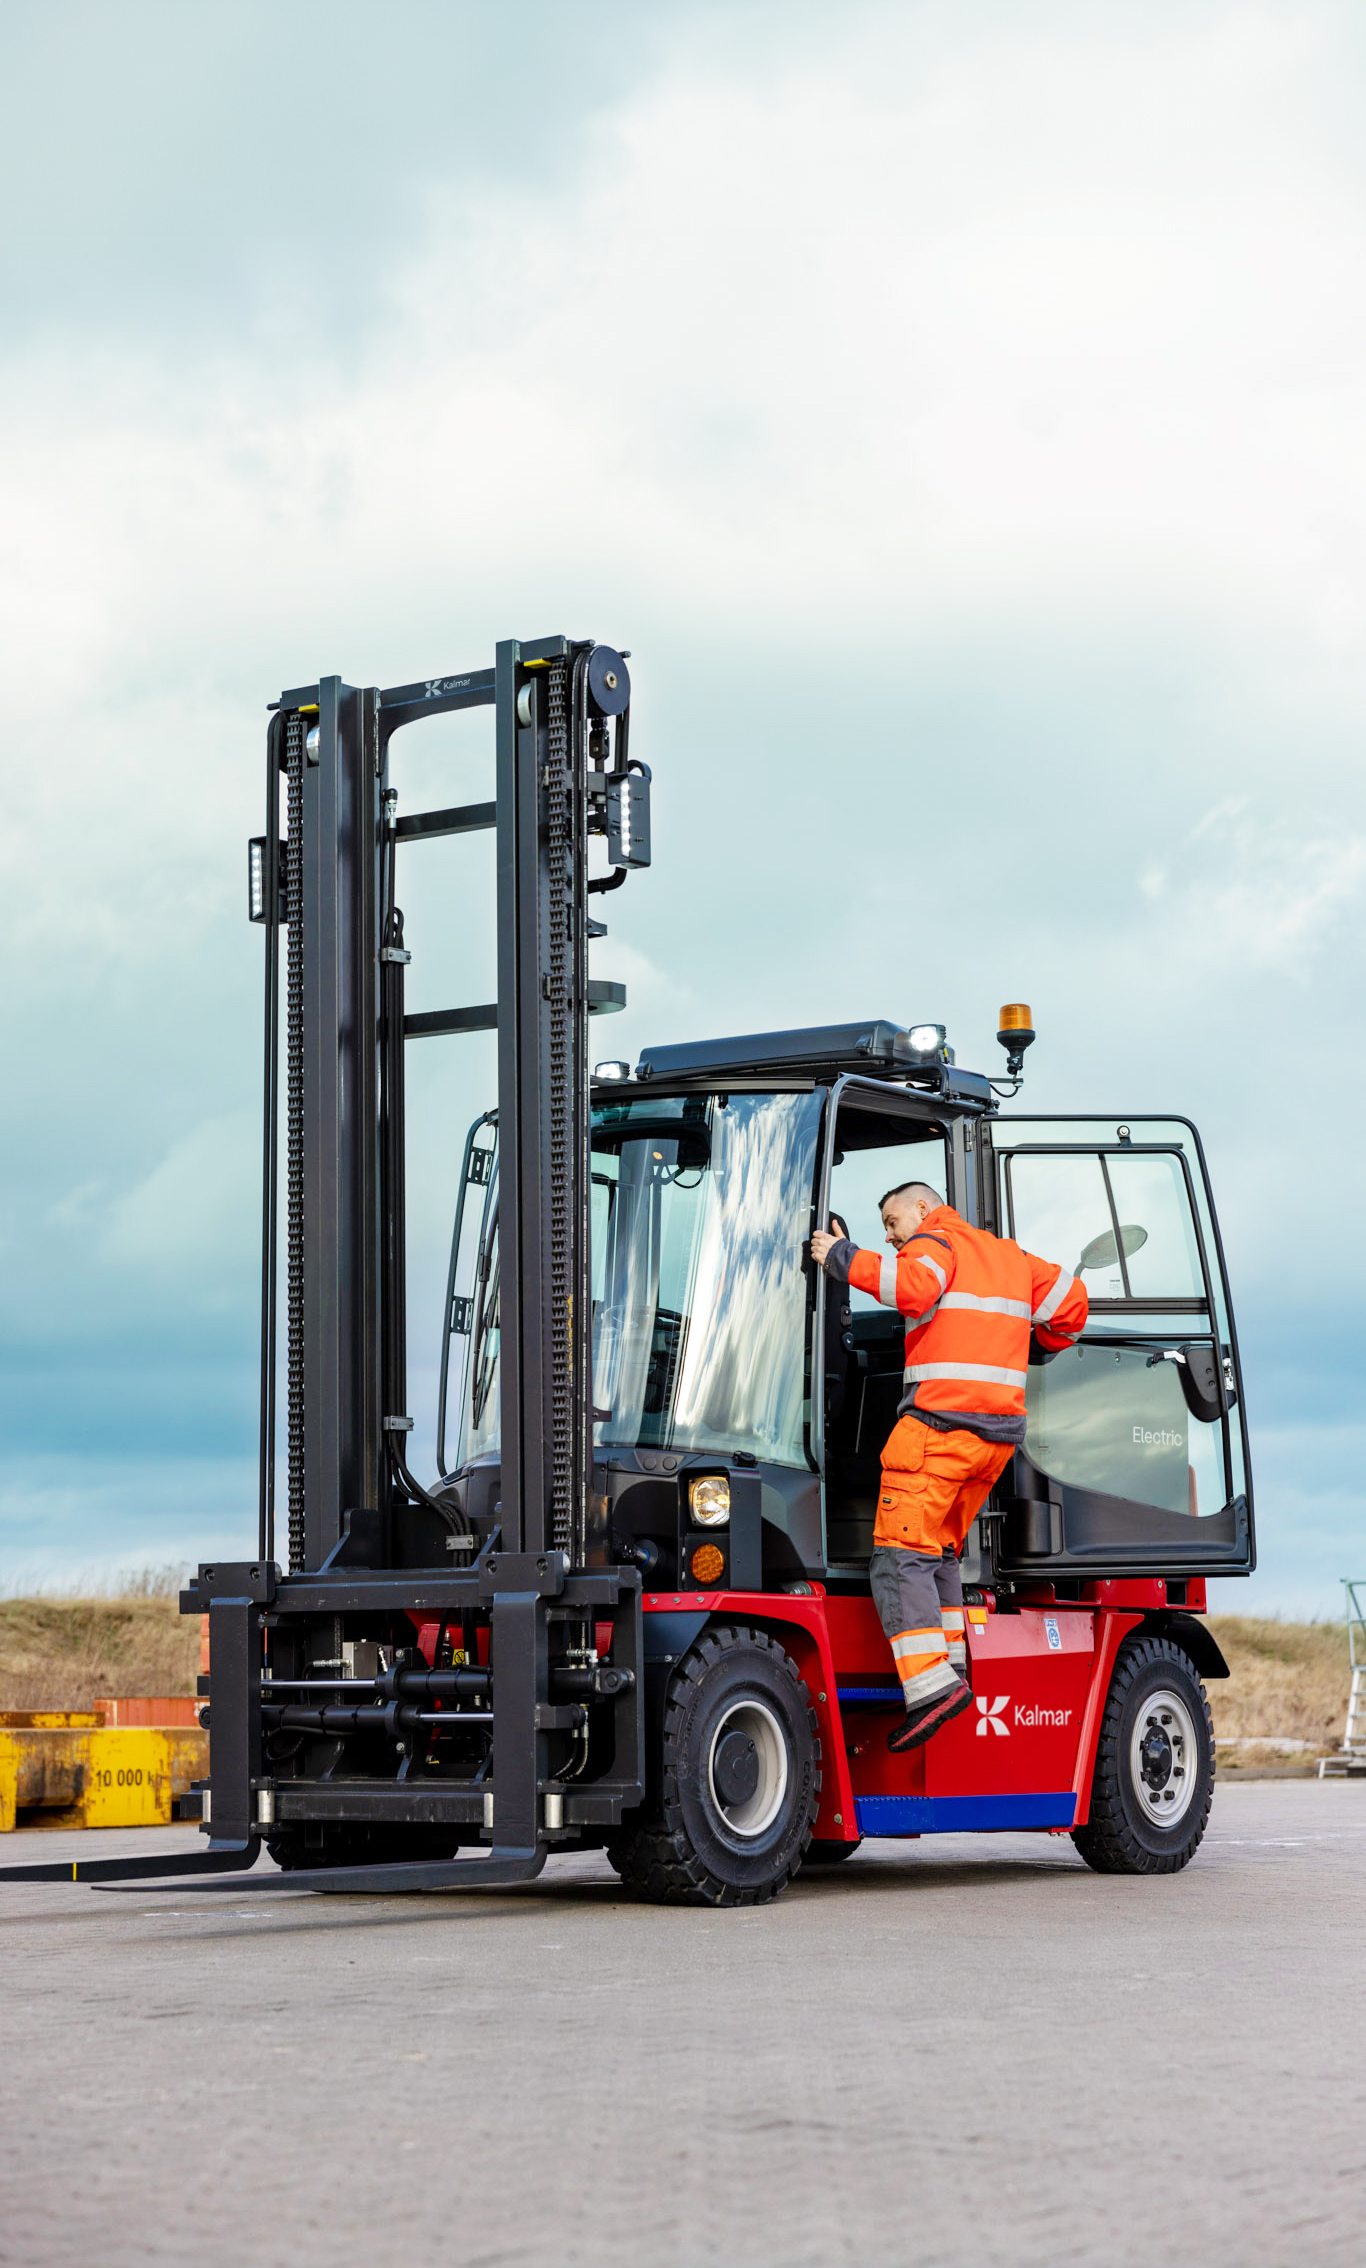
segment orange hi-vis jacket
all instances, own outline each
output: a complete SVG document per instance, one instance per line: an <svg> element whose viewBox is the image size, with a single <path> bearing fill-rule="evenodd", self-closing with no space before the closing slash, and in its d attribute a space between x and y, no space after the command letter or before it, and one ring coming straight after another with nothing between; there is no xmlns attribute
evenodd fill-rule
<svg viewBox="0 0 1366 2268"><path fill-rule="evenodd" d="M907 1319L902 1414L915 1414L940 1429L959 1426L995 1442L1023 1440L1025 1425L1025 1388L1032 1330L1045 1349L1057 1351L1073 1345L1088 1317L1086 1289L1064 1269L1027 1252L1013 1242L969 1226L953 1208L943 1205L928 1214L916 1234L896 1253L879 1254L841 1241L829 1252L827 1270L902 1313Z"/></svg>

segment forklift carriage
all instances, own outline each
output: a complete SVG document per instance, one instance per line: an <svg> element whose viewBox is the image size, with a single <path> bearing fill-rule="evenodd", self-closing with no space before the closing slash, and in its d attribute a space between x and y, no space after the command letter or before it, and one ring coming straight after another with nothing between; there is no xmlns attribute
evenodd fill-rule
<svg viewBox="0 0 1366 2268"><path fill-rule="evenodd" d="M800 1867L847 1858L865 1835L910 1837L962 1829L1066 1831L1102 1871L1172 1872L1198 1847L1211 1803L1215 1753L1202 1679L1228 1673L1202 1617L1206 1578L1253 1568L1251 1487L1236 1334L1209 1177L1196 1129L1179 1117L1014 1117L986 1078L957 1068L940 1030L876 1020L658 1048L589 1076L588 1014L623 1005L623 989L588 976L592 901L649 863L649 771L630 751L626 657L604 646L558 638L498 647L494 669L376 692L330 680L282 694L268 728L266 833L251 845L251 914L266 930L266 1003L261 1473L257 1558L202 1566L181 1604L209 1616L211 1772L202 1797L207 1846L173 1871L229 1875L234 1896L263 1843L301 1887L344 1891L493 1885L532 1878L553 1849L603 1848L628 1887L652 1899L734 1905L777 1895ZM812 1267L808 1237L834 1211L862 1243L879 1242L878 1196L909 1178L930 1182L965 1218L1071 1267L1089 1290L1090 1321L1074 1350L1030 1355L1026 1434L963 1550L971 1709L909 1755L885 1747L904 1704L867 1582L882 1451L902 1394L904 1319ZM498 1101L465 1140L443 1322L435 1478L409 1469L405 1332L404 1051L409 1040L487 1029L498 1033ZM406 1014L398 853L480 828L496 834L498 1002ZM388 768L399 728L480 703L496 709L496 801L400 816ZM284 1117L288 1572L275 1563L278 1161ZM166 1859L79 1871L170 1873ZM1032 1033L1004 1029L1014 1073ZM285 1094L278 1080L283 930ZM592 836L604 838L606 872L588 872Z"/></svg>

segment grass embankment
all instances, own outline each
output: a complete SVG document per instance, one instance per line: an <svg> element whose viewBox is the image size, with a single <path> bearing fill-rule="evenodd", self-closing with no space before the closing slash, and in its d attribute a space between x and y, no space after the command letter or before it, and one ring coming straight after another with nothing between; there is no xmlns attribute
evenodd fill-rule
<svg viewBox="0 0 1366 2268"><path fill-rule="evenodd" d="M0 1599L0 1711L81 1710L101 1697L193 1694L200 1661L200 1624L197 1617L180 1617L177 1601L178 1579L149 1575L119 1594L79 1598L42 1597Z"/></svg>
<svg viewBox="0 0 1366 2268"><path fill-rule="evenodd" d="M79 1709L104 1696L192 1694L199 1665L200 1625L177 1612L177 1580L152 1575L122 1594L87 1598L34 1597L0 1600L0 1710ZM1258 1761L1250 1742L1310 1744L1300 1755L1329 1751L1341 1742L1350 1679L1345 1630L1337 1623L1296 1623L1228 1616L1211 1618L1211 1627L1231 1667L1231 1678L1208 1686L1217 1739L1240 1743L1229 1759Z"/></svg>
<svg viewBox="0 0 1366 2268"><path fill-rule="evenodd" d="M1301 1623L1227 1616L1210 1617L1210 1626L1230 1666L1230 1679L1211 1682L1208 1688L1217 1741L1238 1741L1239 1747L1229 1752L1229 1762L1259 1762L1258 1750L1246 1744L1266 1742L1266 1756L1278 1741L1306 1742L1302 1755L1326 1754L1341 1744L1350 1687L1350 1669L1345 1625L1334 1622Z"/></svg>

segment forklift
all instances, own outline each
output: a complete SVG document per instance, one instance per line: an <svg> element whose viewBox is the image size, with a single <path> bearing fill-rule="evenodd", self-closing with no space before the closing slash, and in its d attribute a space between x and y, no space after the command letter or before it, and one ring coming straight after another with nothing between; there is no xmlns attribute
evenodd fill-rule
<svg viewBox="0 0 1366 2268"><path fill-rule="evenodd" d="M590 1060L590 1017L624 1006L624 988L588 974L603 899L650 863L650 770L630 748L630 677L624 652L565 636L497 645L493 667L380 690L329 678L282 693L267 728L265 832L250 844L249 911L266 938L259 1515L255 1558L201 1564L181 1607L208 1617L210 1772L201 1794L203 1849L167 1857L6 1870L109 1882L201 1874L232 1890L447 1891L531 1881L555 1852L602 1849L629 1891L651 1901L736 1906L775 1898L801 1870L847 1860L864 1838L1026 1830L1062 1834L1101 1872L1172 1873L1196 1852L1211 1808L1215 1748L1203 1681L1229 1673L1203 1618L1206 1578L1254 1568L1252 1496L1237 1337L1209 1175L1197 1130L1180 1116L1016 1115L1031 1012L1002 1010L1003 1079L959 1069L942 1025L870 1020L646 1048L636 1063ZM1030 1355L1026 1437L974 1523L963 1552L971 1708L910 1754L885 1747L904 1702L867 1582L882 1451L902 1393L904 1320L812 1266L809 1235L835 1215L865 1244L880 1240L879 1194L926 1181L966 1218L1073 1269L1090 1294L1087 1329L1068 1352ZM497 1033L497 1099L464 1140L443 1312L435 1474L411 1470L406 1346L405 1055L410 1043L486 1030ZM497 864L497 1001L407 1013L401 874L444 837L490 832ZM494 710L495 800L407 813L391 780L399 731L482 705ZM285 1384L284 1534L277 1540L277 1372ZM285 1332L277 1331L282 1211ZM278 1867L243 1878L265 1847Z"/></svg>

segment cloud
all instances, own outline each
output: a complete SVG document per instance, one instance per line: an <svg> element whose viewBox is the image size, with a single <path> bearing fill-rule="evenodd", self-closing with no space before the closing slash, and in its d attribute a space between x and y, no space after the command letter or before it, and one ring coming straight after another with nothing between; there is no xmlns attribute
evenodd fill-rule
<svg viewBox="0 0 1366 2268"><path fill-rule="evenodd" d="M208 1119L172 1144L151 1172L110 1206L95 1248L100 1259L130 1271L173 1272L200 1285L212 1300L241 1300L240 1276L251 1255L251 1234L259 1218L261 1130L259 1120L242 1111Z"/></svg>
<svg viewBox="0 0 1366 2268"><path fill-rule="evenodd" d="M7 80L16 91L0 156L0 262L7 333L17 341L90 332L147 339L181 354L248 337L258 350L286 359L302 328L342 346L367 303L384 313L387 269L416 226L431 172L460 181L515 176L551 189L568 175L600 109L622 93L654 42L628 7L595 1L590 36L566 41L548 0L515 0L497 20L473 0L391 0L382 22L362 0L296 0L284 11L257 0L205 0L191 18L171 0L127 0L115 17L96 0L53 0L53 5L9 9L4 33ZM555 73L509 66L511 41L520 65L554 41Z"/></svg>
<svg viewBox="0 0 1366 2268"><path fill-rule="evenodd" d="M637 744L655 768L656 869L616 897L593 966L631 988L602 1048L872 1012L946 1018L962 1061L991 1061L998 999L1036 1003L1030 1107L1188 1108L1206 1130L1265 1406L1286 1332L1349 1392L1366 1236L1340 1192L1363 1095L1359 1040L1366 555L1358 406L1366 373L1358 31L1337 7L1010 8L741 6L591 7L550 73L521 67L559 28L548 7L356 7L99 9L60 3L6 18L8 82L23 89L0 160L5 342L0 348L0 616L7 652L0 912L4 949L0 1321L13 1383L6 1439L61 1407L67 1365L112 1456L250 1455L261 938L243 919L244 839L264 826L264 701L319 670L385 684L482 660L500 635L590 630L633 647ZM414 1389L427 1382L460 1136L492 1096L491 1050L477 1042L412 1055ZM415 1006L490 997L492 945L488 843L417 850L404 870ZM489 792L486 718L395 749L404 809ZM1266 1265L1265 1191L1298 1190L1292 1282ZM62 76L64 133L54 141L44 94ZM1330 1299L1314 1253L1338 1255Z"/></svg>
<svg viewBox="0 0 1366 2268"><path fill-rule="evenodd" d="M1335 942L1358 931L1366 887L1366 830L1327 834L1327 812L1273 813L1244 797L1229 799L1201 821L1163 867L1138 873L1138 889L1146 899L1163 899L1160 919L1170 955L1204 951L1227 964L1233 983L1269 974L1306 986Z"/></svg>
<svg viewBox="0 0 1366 2268"><path fill-rule="evenodd" d="M142 1451L112 1456L107 1449L10 1455L0 1482L0 1595L82 1581L110 1582L123 1573L170 1566L192 1569L202 1560L254 1552L257 1540L257 1477L254 1457L224 1457L202 1448L153 1458Z"/></svg>

